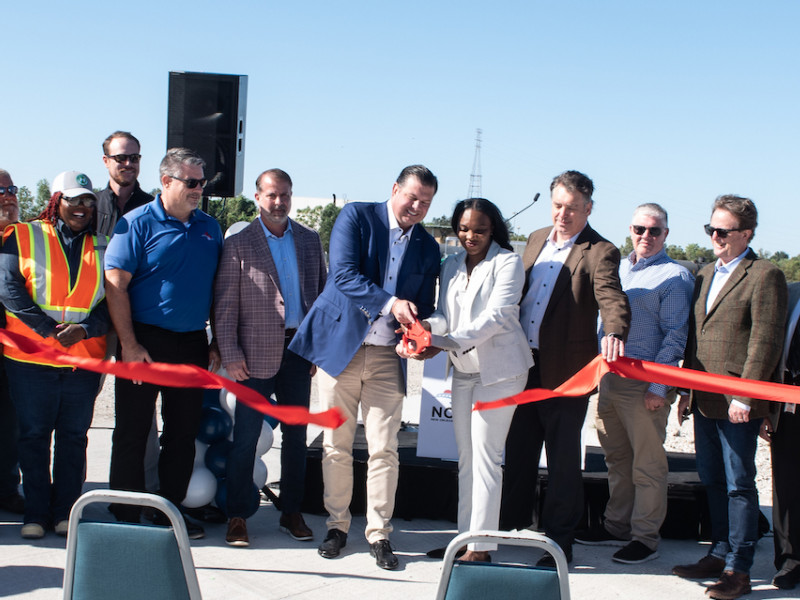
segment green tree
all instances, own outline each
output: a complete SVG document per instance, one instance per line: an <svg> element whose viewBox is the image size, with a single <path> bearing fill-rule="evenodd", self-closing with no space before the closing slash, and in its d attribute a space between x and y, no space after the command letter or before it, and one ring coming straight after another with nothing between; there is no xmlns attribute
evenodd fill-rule
<svg viewBox="0 0 800 600"><path fill-rule="evenodd" d="M26 221L34 218L40 214L45 205L40 205L38 201L33 195L29 188L22 186L19 190L17 196L20 216L19 217L21 221Z"/></svg>
<svg viewBox="0 0 800 600"><path fill-rule="evenodd" d="M52 195L50 189L47 179L40 179L37 183L36 202L37 206L46 207L49 202Z"/></svg>
<svg viewBox="0 0 800 600"><path fill-rule="evenodd" d="M777 251L768 259L777 264L777 263L783 260L789 259L789 255L785 252L781 251Z"/></svg>
<svg viewBox="0 0 800 600"><path fill-rule="evenodd" d="M666 248L667 255L671 258L675 260L687 260L686 253L682 247L677 245L668 245Z"/></svg>
<svg viewBox="0 0 800 600"><path fill-rule="evenodd" d="M304 224L318 232L325 252L327 253L329 249L330 237L335 222L341 210L342 209L333 203L330 203L324 206L317 206L304 208L297 211L297 221Z"/></svg>
<svg viewBox="0 0 800 600"><path fill-rule="evenodd" d="M716 260L713 250L701 247L695 243L691 243L686 246L685 252L686 260L709 263Z"/></svg>
<svg viewBox="0 0 800 600"><path fill-rule="evenodd" d="M258 213L255 203L241 194L233 198L229 198L209 201L208 211L219 223L223 233L233 224L240 221L250 222L255 218Z"/></svg>
<svg viewBox="0 0 800 600"><path fill-rule="evenodd" d="M624 244L618 248L623 258L627 256L633 251L633 246L631 237L627 236Z"/></svg>
<svg viewBox="0 0 800 600"><path fill-rule="evenodd" d="M434 227L439 227L450 228L451 224L451 218L445 215L432 219L429 223L423 225L427 227L431 226Z"/></svg>

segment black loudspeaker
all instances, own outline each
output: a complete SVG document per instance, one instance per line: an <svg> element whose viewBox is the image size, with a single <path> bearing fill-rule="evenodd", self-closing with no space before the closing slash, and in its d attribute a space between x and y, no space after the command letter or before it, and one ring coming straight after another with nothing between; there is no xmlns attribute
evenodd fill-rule
<svg viewBox="0 0 800 600"><path fill-rule="evenodd" d="M206 162L205 175L209 182L204 192L205 196L224 197L233 197L241 194L243 188L245 120L247 89L247 76L184 72L169 72L169 83L167 148L186 147L199 153Z"/></svg>

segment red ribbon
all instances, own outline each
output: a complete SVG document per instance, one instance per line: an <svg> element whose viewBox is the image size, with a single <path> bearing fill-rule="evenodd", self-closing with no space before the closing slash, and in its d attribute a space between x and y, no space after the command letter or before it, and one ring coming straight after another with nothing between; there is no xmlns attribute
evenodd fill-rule
<svg viewBox="0 0 800 600"><path fill-rule="evenodd" d="M473 410L488 410L504 406L525 404L556 397L585 396L591 393L599 384L601 378L607 373L614 373L623 377L680 388L769 400L777 402L800 404L800 387L796 386L746 379L665 365L657 363L623 357L609 364L599 355L576 374L554 390L539 388L524 391L517 395L490 402L476 402Z"/></svg>
<svg viewBox="0 0 800 600"><path fill-rule="evenodd" d="M221 376L194 365L182 364L130 362L112 362L98 359L72 356L24 336L0 328L0 341L4 344L15 348L34 357L40 357L63 365L81 368L90 371L109 374L127 379L145 382L161 386L212 389L225 389L234 393L239 401L264 414L272 417L288 425L298 425L313 424L327 428L337 428L346 421L339 410L335 408L319 413L312 413L304 408L296 406L277 406L270 403L264 396L240 383Z"/></svg>

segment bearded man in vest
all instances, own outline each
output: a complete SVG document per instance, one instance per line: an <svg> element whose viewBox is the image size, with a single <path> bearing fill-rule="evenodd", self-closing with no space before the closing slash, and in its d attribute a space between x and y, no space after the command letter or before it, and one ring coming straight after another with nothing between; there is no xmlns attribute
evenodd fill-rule
<svg viewBox="0 0 800 600"><path fill-rule="evenodd" d="M0 299L5 307L8 331L19 334L72 356L103 359L106 348L105 336L110 322L104 293L103 260L107 239L94 233L96 225L95 207L97 200L88 177L82 173L71 171L59 174L53 181L53 194L47 207L33 222L13 224L6 229L0 259ZM69 510L82 491L86 468L87 432L91 423L100 375L27 354L7 345L5 349L5 365L19 421L19 461L23 476L25 510L21 535L27 539L39 539L52 527L58 535L67 536ZM55 440L52 476L50 466L50 443Z"/></svg>

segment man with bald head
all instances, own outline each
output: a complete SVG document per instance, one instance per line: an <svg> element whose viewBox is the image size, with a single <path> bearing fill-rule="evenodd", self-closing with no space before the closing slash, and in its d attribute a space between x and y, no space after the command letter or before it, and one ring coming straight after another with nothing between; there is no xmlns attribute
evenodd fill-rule
<svg viewBox="0 0 800 600"><path fill-rule="evenodd" d="M24 500L19 491L20 476L19 471L17 449L18 428L15 409L9 395L8 384L3 361L0 359L0 509L19 514L24 514ZM19 212L17 193L18 189L13 183L10 172L0 169L0 233L10 224L18 222ZM0 306L0 326L5 327L5 312Z"/></svg>
<svg viewBox="0 0 800 600"><path fill-rule="evenodd" d="M636 564L658 558L659 531L666 515L668 463L665 450L666 426L675 391L667 386L623 378L614 374L607 374L600 383L596 424L600 443L605 453L610 497L605 509L603 526L576 534L576 542L589 545L623 546L611 557L616 563ZM647 203L635 208L629 229L634 250L620 262L620 279L631 306L631 326L626 348L627 357L676 366L683 357L687 337L689 313L694 280L688 270L667 256L664 244L669 233L667 212L659 204Z"/></svg>

